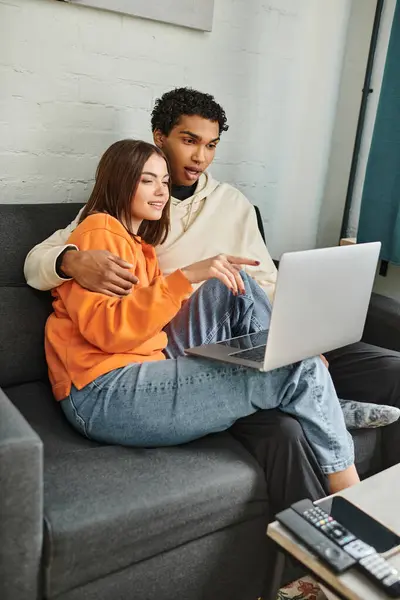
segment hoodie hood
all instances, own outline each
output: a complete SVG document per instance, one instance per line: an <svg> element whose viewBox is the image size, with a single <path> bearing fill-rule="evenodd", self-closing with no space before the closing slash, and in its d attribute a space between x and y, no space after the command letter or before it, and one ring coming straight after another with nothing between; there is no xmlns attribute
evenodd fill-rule
<svg viewBox="0 0 400 600"><path fill-rule="evenodd" d="M179 200L173 197L171 199L171 215L173 219L181 221L183 232L186 232L189 227L199 214L207 197L219 186L219 182L212 178L211 174L204 172L199 178L195 193L185 200Z"/></svg>
<svg viewBox="0 0 400 600"><path fill-rule="evenodd" d="M213 192L220 183L214 179L209 172L203 172L199 178L197 185L196 190L194 194L188 198L184 200L178 200L172 196L171 201L172 205L182 207L187 206L193 203L199 202L205 198Z"/></svg>

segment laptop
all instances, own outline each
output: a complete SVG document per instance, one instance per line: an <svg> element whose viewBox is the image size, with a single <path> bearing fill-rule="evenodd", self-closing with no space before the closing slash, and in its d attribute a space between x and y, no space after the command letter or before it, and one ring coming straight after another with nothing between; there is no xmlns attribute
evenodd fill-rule
<svg viewBox="0 0 400 600"><path fill-rule="evenodd" d="M280 262L276 291L268 330L187 349L187 354L245 366L263 371L268 371L300 361L358 341L362 336L381 247L380 242L369 243L288 253L284 254Z"/></svg>

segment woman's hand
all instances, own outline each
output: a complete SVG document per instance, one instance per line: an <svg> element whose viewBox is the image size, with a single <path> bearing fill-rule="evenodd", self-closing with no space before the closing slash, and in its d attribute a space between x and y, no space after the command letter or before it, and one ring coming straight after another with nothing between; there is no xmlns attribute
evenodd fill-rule
<svg viewBox="0 0 400 600"><path fill-rule="evenodd" d="M221 254L216 256L190 265L181 269L183 273L191 283L199 283L213 278L217 278L225 285L236 295L239 293L245 294L245 287L242 279L240 275L240 271L243 265L256 266L260 265L259 261Z"/></svg>

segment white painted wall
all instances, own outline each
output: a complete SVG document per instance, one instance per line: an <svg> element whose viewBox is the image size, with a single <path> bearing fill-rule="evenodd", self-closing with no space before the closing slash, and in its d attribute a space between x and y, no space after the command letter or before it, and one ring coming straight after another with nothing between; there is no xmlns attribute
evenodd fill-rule
<svg viewBox="0 0 400 600"><path fill-rule="evenodd" d="M376 0L353 0L349 20L346 45L343 64L335 122L331 143L329 163L319 221L317 245L321 247L337 245L340 235L357 126L361 101L361 97L367 62L376 7Z"/></svg>
<svg viewBox="0 0 400 600"><path fill-rule="evenodd" d="M329 159L331 140L335 117L351 2L344 0L325 1L316 0L307 2L308 10L304 11L301 35L298 46L298 52L292 66L293 74L290 105L286 118L287 126L283 132L283 140L281 148L282 167L276 206L273 216L272 245L276 255L280 255L282 251L313 248L317 244L318 223Z"/></svg>
<svg viewBox="0 0 400 600"><path fill-rule="evenodd" d="M338 92L350 0L216 0L213 30L210 34L47 0L0 0L0 202L44 202L83 201L88 197L99 156L110 143L122 137L132 136L150 139L149 114L155 98L174 85L189 85L214 94L226 109L232 127L223 137L213 174L238 186L262 211L272 254L278 257L283 250L315 246Z"/></svg>

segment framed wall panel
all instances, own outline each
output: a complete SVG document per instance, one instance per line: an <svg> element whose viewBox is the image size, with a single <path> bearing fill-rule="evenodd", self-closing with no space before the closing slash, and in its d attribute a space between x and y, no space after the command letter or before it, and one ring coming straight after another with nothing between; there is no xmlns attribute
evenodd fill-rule
<svg viewBox="0 0 400 600"><path fill-rule="evenodd" d="M154 20L206 31L211 31L214 5L214 0L63 0L70 3L92 7Z"/></svg>

